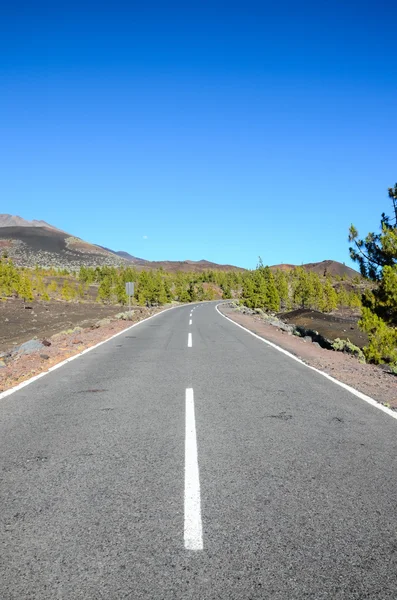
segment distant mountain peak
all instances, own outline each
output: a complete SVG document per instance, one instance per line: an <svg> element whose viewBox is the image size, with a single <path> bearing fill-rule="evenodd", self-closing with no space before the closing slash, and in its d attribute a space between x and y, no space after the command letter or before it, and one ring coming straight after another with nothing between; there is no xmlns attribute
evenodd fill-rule
<svg viewBox="0 0 397 600"><path fill-rule="evenodd" d="M9 227L40 227L66 233L62 230L58 228L53 226L42 220L34 220L30 221L23 218L17 215L4 214L0 214L0 228Z"/></svg>
<svg viewBox="0 0 397 600"><path fill-rule="evenodd" d="M344 276L350 278L361 275L352 268L340 262L329 259L317 262L298 265L288 264L279 264L269 267L273 270L281 270L286 271L294 269L299 266L308 271L314 272L322 276L330 275L331 276Z"/></svg>
<svg viewBox="0 0 397 600"><path fill-rule="evenodd" d="M0 247L4 248L17 265L33 267L37 264L45 267L68 268L77 269L81 266L94 266L107 265L118 266L131 264L138 269L162 269L168 271L202 271L208 269L227 271L234 270L245 270L231 265L220 265L203 259L199 261L149 261L132 255L124 251L115 251L106 247L89 243L80 238L55 227L42 220L34 220L30 221L16 215L0 214Z"/></svg>

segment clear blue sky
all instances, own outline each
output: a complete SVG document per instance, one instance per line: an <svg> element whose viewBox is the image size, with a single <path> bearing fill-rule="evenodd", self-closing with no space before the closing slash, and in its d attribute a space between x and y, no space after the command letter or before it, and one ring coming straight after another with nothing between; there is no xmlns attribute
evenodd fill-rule
<svg viewBox="0 0 397 600"><path fill-rule="evenodd" d="M349 263L347 231L352 220L363 234L377 227L381 212L389 209L387 190L397 179L397 55L396 32L397 8L395 1L217 2L119 2L103 3L39 2L8 3L0 8L0 212L44 220L89 241L149 259L205 259L253 268L260 254L265 264L310 262L330 258Z"/></svg>

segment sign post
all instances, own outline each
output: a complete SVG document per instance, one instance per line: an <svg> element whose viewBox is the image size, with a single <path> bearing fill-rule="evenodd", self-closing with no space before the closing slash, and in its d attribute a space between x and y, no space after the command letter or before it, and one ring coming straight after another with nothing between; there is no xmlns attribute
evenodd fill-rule
<svg viewBox="0 0 397 600"><path fill-rule="evenodd" d="M134 296L134 282L126 282L125 285L125 290L129 300L129 314L131 311L131 297Z"/></svg>

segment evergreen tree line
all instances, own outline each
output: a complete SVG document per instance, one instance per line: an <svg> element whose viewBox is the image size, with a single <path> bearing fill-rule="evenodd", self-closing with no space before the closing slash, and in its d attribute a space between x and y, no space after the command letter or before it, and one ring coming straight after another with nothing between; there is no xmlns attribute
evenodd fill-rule
<svg viewBox="0 0 397 600"><path fill-rule="evenodd" d="M26 300L32 300L33 298L32 273L28 270L16 268L12 262L4 258L0 262L0 293L2 297L18 296L23 298Z"/></svg>
<svg viewBox="0 0 397 600"><path fill-rule="evenodd" d="M360 296L356 293L347 291L342 283L333 281L329 278L323 278L300 267L287 272L279 270L273 271L268 267L264 267L261 260L256 270L241 272L226 272L210 270L198 273L184 272L171 273L161 270L139 271L132 267L119 268L103 266L94 268L82 267L77 275L37 268L32 270L15 267L11 261L3 258L0 262L0 293L3 297L16 295L30 302L35 296L45 301L55 297L68 301L81 301L86 297L89 286L95 285L98 302L126 305L129 301L125 291L125 283L129 281L135 282L135 296L132 302L141 305L162 305L173 301L188 302L212 300L218 297L220 288L223 299L240 298L242 303L251 308L259 308L276 312L300 307L314 309L325 312L331 311L339 306L360 307Z"/></svg>
<svg viewBox="0 0 397 600"><path fill-rule="evenodd" d="M259 308L276 312L300 308L314 309L323 312L329 312L339 307L348 307L357 308L361 306L360 294L347 290L342 284L336 290L331 277L322 278L316 273L307 271L300 266L290 271L277 270L273 271L267 266L263 266L260 259L257 269L244 274L241 295L241 302L250 308Z"/></svg>
<svg viewBox="0 0 397 600"><path fill-rule="evenodd" d="M53 297L62 299L68 301L84 298L87 290L87 286L79 282L67 271L63 269L58 271L52 268L47 270L37 267L35 269L21 268L16 267L10 260L3 256L0 262L0 297L18 297L30 302L35 298L48 301ZM61 277L61 284L60 286L54 278L48 283L45 281L53 277Z"/></svg>
<svg viewBox="0 0 397 600"><path fill-rule="evenodd" d="M97 300L106 303L118 303L124 305L129 301L125 289L125 282L135 282L134 302L140 305L161 305L174 301L189 302L215 299L215 290L211 286L204 290L203 282L211 282L215 284L219 278L214 272L207 275L200 273L169 273L162 270L139 271L131 267L122 268L108 267L97 267L93 269L82 267L79 274L79 280L87 284L99 284Z"/></svg>
<svg viewBox="0 0 397 600"><path fill-rule="evenodd" d="M337 291L330 277L323 279L315 273L308 272L301 267L289 272L278 270L273 272L261 262L254 271L239 272L205 271L201 273L167 273L162 270L152 271L138 271L132 268L98 267L94 269L82 268L79 275L80 281L99 284L98 299L103 302L116 302L124 304L128 301L125 292L125 282L135 281L135 301L139 304L164 304L171 301L188 302L214 299L215 291L211 284L221 288L223 299L240 297L242 303L251 308L261 308L277 312L299 307L316 309L325 312L331 311L339 306L352 307L361 307L360 295L352 291L348 292L342 284ZM208 284L205 289L203 284Z"/></svg>

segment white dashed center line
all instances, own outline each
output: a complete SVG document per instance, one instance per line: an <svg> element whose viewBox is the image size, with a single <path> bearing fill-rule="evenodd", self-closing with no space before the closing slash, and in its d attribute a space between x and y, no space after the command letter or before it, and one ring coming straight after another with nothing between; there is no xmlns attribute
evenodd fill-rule
<svg viewBox="0 0 397 600"><path fill-rule="evenodd" d="M188 338L188 347L192 347L192 335L189 331Z"/></svg>
<svg viewBox="0 0 397 600"><path fill-rule="evenodd" d="M200 487L197 451L197 445L195 421L194 396L192 388L187 388L186 393L185 412L186 416L185 433L185 480L184 503L184 545L187 550L203 550Z"/></svg>
<svg viewBox="0 0 397 600"><path fill-rule="evenodd" d="M192 319L189 320L189 325L192 325Z"/></svg>

